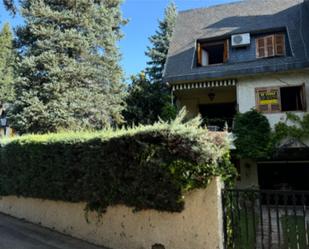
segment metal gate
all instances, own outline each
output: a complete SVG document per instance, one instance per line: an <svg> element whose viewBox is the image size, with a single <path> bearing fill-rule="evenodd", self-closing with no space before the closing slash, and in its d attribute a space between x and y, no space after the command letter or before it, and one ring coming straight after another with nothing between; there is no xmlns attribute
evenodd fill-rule
<svg viewBox="0 0 309 249"><path fill-rule="evenodd" d="M225 249L309 249L309 235L308 231L309 223L309 191L286 191L256 190L226 189L222 192L223 199L225 236Z"/></svg>

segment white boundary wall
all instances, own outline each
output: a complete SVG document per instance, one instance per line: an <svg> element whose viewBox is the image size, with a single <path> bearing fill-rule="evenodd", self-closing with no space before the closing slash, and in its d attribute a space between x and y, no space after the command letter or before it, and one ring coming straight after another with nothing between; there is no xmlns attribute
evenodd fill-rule
<svg viewBox="0 0 309 249"><path fill-rule="evenodd" d="M153 245L158 244L164 245L165 249L223 249L223 233L221 197L221 183L219 178L215 178L205 190L196 190L185 196L186 205L184 211L180 213L159 212L152 210L142 211L133 213L131 208L120 205L108 208L106 212L99 220L96 213L89 213L89 224L85 218L84 203L73 203L26 198L18 198L14 196L4 197L0 199L0 212L38 224L58 231L96 244L115 249L151 249Z"/></svg>

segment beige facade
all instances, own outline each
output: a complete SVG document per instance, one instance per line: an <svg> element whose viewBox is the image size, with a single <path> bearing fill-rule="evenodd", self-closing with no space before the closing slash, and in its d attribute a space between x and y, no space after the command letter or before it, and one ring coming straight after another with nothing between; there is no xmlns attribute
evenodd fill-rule
<svg viewBox="0 0 309 249"><path fill-rule="evenodd" d="M191 118L197 116L199 113L199 106L208 104L231 103L236 102L236 88L232 86L226 87L216 87L204 89L200 89L180 90L174 93L176 97L178 106L181 107L185 106L188 112L188 116ZM209 96L210 93L216 94L213 100L210 99Z"/></svg>
<svg viewBox="0 0 309 249"><path fill-rule="evenodd" d="M273 74L266 74L262 76L258 76L242 78L239 79L237 85L237 100L239 108L239 112L243 113L251 109L256 107L255 90L256 88L267 87L282 87L302 85L305 82L307 111L309 110L309 71L307 71L279 73ZM286 113L280 112L276 113L265 114L269 121L272 127L278 122L286 119ZM304 116L304 112L300 111L296 112L292 112L300 116Z"/></svg>
<svg viewBox="0 0 309 249"><path fill-rule="evenodd" d="M151 249L155 245L162 245L167 249L223 249L223 232L221 198L221 183L219 178L215 178L207 188L194 191L185 195L185 210L180 213L159 212L153 210L133 212L132 209L121 205L108 208L99 220L96 213L89 213L89 224L85 218L85 203L69 203L65 202L35 199L30 198L4 197L0 200L0 212L24 219L75 237L100 245L117 249L123 248L134 249Z"/></svg>
<svg viewBox="0 0 309 249"><path fill-rule="evenodd" d="M236 87L232 86L195 89L190 89L178 90L174 92L177 101L177 105L181 107L186 106L190 117L194 117L199 114L199 105L212 104L232 103L236 101L239 113L243 113L253 108L256 108L256 100L255 91L257 88L272 87L278 87L297 86L305 84L306 94L306 100L307 110L309 110L309 70L306 70L298 72L291 72L271 74L267 74L256 76L238 78ZM285 112L279 112L277 113L266 113L264 114L268 119L272 127L278 122L285 120L286 114ZM305 112L301 111L292 112L302 117ZM213 93L216 95L212 101L209 97L209 93Z"/></svg>
<svg viewBox="0 0 309 249"><path fill-rule="evenodd" d="M306 107L306 111L294 111L293 113L301 117L309 111L309 70L304 70L297 72L289 72L268 74L246 77L242 77L237 80L236 86L230 86L199 89L186 89L175 91L178 106L186 106L189 113L188 117L194 117L199 114L199 105L209 104L237 103L237 108L240 113L244 113L256 107L256 89L261 88L298 86L305 85ZM237 186L241 188L259 188L257 163L251 160L241 160L239 164L240 176ZM268 119L272 128L280 121L285 121L286 117L286 112L278 112L274 113L263 113ZM211 92L215 94L215 98L211 101L208 94Z"/></svg>

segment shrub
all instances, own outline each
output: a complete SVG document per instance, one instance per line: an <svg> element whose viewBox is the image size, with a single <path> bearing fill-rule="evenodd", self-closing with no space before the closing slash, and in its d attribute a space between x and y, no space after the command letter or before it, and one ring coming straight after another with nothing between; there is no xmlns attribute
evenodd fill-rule
<svg viewBox="0 0 309 249"><path fill-rule="evenodd" d="M89 132L51 134L43 135L26 135L12 140L2 145L0 152L0 192L2 196L9 195L75 202L85 201L87 205L86 209L102 212L108 205L124 204L137 210L146 209L154 209L168 211L182 211L184 204L183 195L185 191L206 187L212 177L221 175L226 179L232 176L234 172L229 160L228 143L223 135L213 134L200 127L199 118L183 124L184 111L176 120L170 123L160 122L150 126L140 126L132 129L108 130L93 133Z"/></svg>
<svg viewBox="0 0 309 249"><path fill-rule="evenodd" d="M233 131L236 137L235 142L234 141L237 151L237 155L242 158L246 158L257 159L264 158L268 157L271 152L272 148L272 137L271 128L267 118L263 115L255 110L252 110L245 113L241 113L237 114Z"/></svg>

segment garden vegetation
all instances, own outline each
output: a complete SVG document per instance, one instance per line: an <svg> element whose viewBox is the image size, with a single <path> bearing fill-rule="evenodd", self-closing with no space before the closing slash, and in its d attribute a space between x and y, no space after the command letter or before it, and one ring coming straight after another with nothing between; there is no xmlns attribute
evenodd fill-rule
<svg viewBox="0 0 309 249"><path fill-rule="evenodd" d="M309 138L309 115L305 114L302 118L295 114L291 113L287 113L285 120L277 123L272 130L267 118L261 113L253 109L245 113L241 113L237 114L233 131L236 138L234 142L236 149L236 153L239 158L263 159L267 159L272 157L275 151L281 148L284 148L286 144L292 144L296 142L303 144L305 144L305 140Z"/></svg>
<svg viewBox="0 0 309 249"><path fill-rule="evenodd" d="M110 205L122 204L132 207L136 210L149 209L178 212L184 208L184 193L197 188L204 188L214 176L221 176L227 181L234 176L234 167L230 164L227 138L222 134L212 133L201 127L199 118L184 122L185 111L181 111L180 115L172 122L158 122L151 126L139 126L134 128L114 130L109 129L99 132L75 132L40 135L26 135L3 143L0 152L0 192L1 196L13 195L27 197L74 202L87 202L86 210L102 212Z"/></svg>

